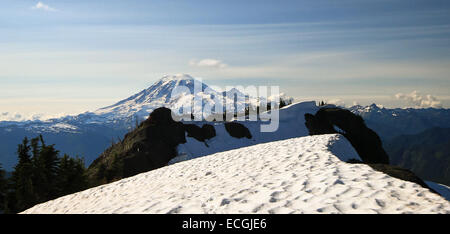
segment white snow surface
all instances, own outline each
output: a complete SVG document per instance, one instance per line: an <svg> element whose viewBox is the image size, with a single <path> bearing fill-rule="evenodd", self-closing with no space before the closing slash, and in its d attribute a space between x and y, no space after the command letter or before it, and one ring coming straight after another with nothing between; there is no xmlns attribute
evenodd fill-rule
<svg viewBox="0 0 450 234"><path fill-rule="evenodd" d="M450 203L440 196L416 184L391 177L375 170L364 164L347 164L344 160L357 157L356 152L347 140L339 134L301 137L255 145L218 153L178 163L111 183L59 198L33 207L22 213L32 213L446 213L450 213Z"/></svg>

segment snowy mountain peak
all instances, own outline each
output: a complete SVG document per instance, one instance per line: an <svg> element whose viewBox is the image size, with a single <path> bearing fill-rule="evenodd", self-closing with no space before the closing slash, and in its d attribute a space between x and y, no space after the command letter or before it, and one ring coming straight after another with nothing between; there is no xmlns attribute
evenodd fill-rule
<svg viewBox="0 0 450 234"><path fill-rule="evenodd" d="M377 110L385 108L381 105L379 105L374 103L370 105L370 108L374 110Z"/></svg>
<svg viewBox="0 0 450 234"><path fill-rule="evenodd" d="M196 83L202 88L201 91L204 91L208 86L200 81L187 74L177 74L175 75L166 75L164 76L149 88L147 89L148 93L151 93L154 97L158 97L169 96L176 87L183 86L187 87L191 93L194 93L194 88Z"/></svg>
<svg viewBox="0 0 450 234"><path fill-rule="evenodd" d="M93 112L95 115L105 117L110 120L115 119L124 119L137 116L140 119L144 119L155 109L159 107L170 107L179 106L188 101L200 92L203 92L209 88L207 85L187 74L177 74L173 75L165 75L148 88L113 105L105 107ZM178 87L185 87L189 90L184 90L181 98L177 97L172 97L172 92Z"/></svg>
<svg viewBox="0 0 450 234"><path fill-rule="evenodd" d="M168 81L169 80L194 80L194 78L188 74L178 73L180 74L171 75L167 74L169 75L164 75L160 80Z"/></svg>

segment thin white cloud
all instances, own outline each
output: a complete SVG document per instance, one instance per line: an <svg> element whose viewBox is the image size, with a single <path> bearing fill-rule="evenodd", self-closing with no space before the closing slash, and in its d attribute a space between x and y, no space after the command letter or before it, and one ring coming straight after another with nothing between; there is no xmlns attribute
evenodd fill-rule
<svg viewBox="0 0 450 234"><path fill-rule="evenodd" d="M190 66L201 67L205 67L220 68L224 68L228 66L228 65L224 63L220 60L212 59L203 59L201 60L191 60L189 63Z"/></svg>
<svg viewBox="0 0 450 234"><path fill-rule="evenodd" d="M339 98L335 98L337 99L329 99L324 102L327 104L333 104L333 105L345 107L345 102L341 99Z"/></svg>
<svg viewBox="0 0 450 234"><path fill-rule="evenodd" d="M408 94L399 93L395 94L395 98L399 100L403 100L407 101L408 104L411 104L415 106L413 107L420 108L426 108L430 107L435 108L440 108L442 107L442 103L435 97L429 94L425 95L423 95L417 92L418 91L414 91Z"/></svg>
<svg viewBox="0 0 450 234"><path fill-rule="evenodd" d="M57 11L57 9L50 7L50 6L43 3L39 1L36 5L32 7L32 9L37 10L41 10L53 12L53 11Z"/></svg>

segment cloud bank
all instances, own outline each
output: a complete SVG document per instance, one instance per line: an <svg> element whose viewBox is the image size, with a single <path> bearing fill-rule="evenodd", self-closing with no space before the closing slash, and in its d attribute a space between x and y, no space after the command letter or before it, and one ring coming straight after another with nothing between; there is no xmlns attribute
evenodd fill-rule
<svg viewBox="0 0 450 234"><path fill-rule="evenodd" d="M32 112L28 113L8 112L0 112L0 121L29 121L27 120L35 121L37 120L44 121L55 118L58 118L69 115L68 113L48 114Z"/></svg>
<svg viewBox="0 0 450 234"><path fill-rule="evenodd" d="M430 108L428 107L437 108L442 108L442 103L435 97L429 94L425 95L423 95L417 92L418 91L414 91L408 94L399 93L395 94L395 98L399 100L404 100L409 104L414 105L414 107L419 108Z"/></svg>
<svg viewBox="0 0 450 234"><path fill-rule="evenodd" d="M201 67L222 68L224 68L228 66L228 65L224 63L220 60L212 59L203 59L201 60L191 60L189 63L190 66Z"/></svg>

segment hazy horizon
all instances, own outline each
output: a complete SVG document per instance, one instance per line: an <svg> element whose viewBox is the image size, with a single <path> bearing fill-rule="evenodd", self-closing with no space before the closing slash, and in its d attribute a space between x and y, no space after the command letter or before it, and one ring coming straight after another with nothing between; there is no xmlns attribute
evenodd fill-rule
<svg viewBox="0 0 450 234"><path fill-rule="evenodd" d="M356 104L367 105L375 103L388 107L450 107L450 1L357 1L353 0L335 1L268 1L264 0L230 1L186 1L100 0L96 1L42 0L4 0L0 11L0 109L0 113L31 115L35 113L54 116L92 111L115 103L147 88L166 74L186 73L203 79L206 84L224 87L228 85L279 85L281 91L299 101L307 100L324 101L349 106Z"/></svg>

